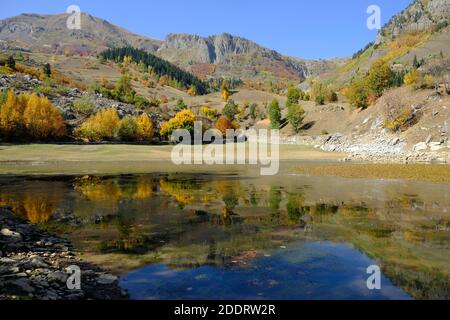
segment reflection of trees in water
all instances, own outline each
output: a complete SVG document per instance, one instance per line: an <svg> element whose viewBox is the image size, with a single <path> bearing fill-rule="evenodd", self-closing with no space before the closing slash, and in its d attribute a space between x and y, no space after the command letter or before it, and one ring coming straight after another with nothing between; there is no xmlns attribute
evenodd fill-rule
<svg viewBox="0 0 450 320"><path fill-rule="evenodd" d="M30 182L30 185L20 191L12 190L9 192L4 189L0 195L0 205L8 205L12 207L14 213L36 224L42 223L46 223L57 210L60 209L64 199L65 194L65 190L64 186L57 183L35 182Z"/></svg>
<svg viewBox="0 0 450 320"><path fill-rule="evenodd" d="M86 176L81 178L77 178L74 183L74 189L78 191L91 201L98 202L102 202L102 201L115 203L122 199L135 200L143 200L151 197L153 190L153 180L142 176L137 178L135 181L122 181L117 178L104 178L92 176Z"/></svg>

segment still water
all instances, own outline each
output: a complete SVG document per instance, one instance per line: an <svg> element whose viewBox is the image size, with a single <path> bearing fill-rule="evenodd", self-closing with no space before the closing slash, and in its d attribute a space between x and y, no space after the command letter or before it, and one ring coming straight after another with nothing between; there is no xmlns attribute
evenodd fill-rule
<svg viewBox="0 0 450 320"><path fill-rule="evenodd" d="M273 177L262 177L248 173L217 172L211 173L162 173L110 176L0 176L0 205L12 205L15 212L46 229L69 238L84 259L95 263L121 276L120 285L128 290L133 299L411 299L450 298L450 201L449 184L428 183L397 180L349 179L298 175L288 171ZM368 276L366 268L376 264L382 269L381 290L368 290L366 283Z"/></svg>

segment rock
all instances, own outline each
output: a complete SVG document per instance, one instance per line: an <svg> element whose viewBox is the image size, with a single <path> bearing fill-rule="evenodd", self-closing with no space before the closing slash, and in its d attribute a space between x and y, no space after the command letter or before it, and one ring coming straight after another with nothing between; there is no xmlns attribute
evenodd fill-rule
<svg viewBox="0 0 450 320"><path fill-rule="evenodd" d="M19 238L20 240L21 236L20 233L12 231L6 228L2 229L1 228L0 234L6 237Z"/></svg>
<svg viewBox="0 0 450 320"><path fill-rule="evenodd" d="M65 284L66 283L68 278L68 274L60 271L57 271L50 273L47 278L49 282L57 282Z"/></svg>
<svg viewBox="0 0 450 320"><path fill-rule="evenodd" d="M400 142L400 138L397 137L395 138L391 141L391 145L395 146L396 145Z"/></svg>
<svg viewBox="0 0 450 320"><path fill-rule="evenodd" d="M107 285L112 284L118 280L119 279L115 276L110 274L103 274L105 275L101 275L97 278L97 282L98 284Z"/></svg>
<svg viewBox="0 0 450 320"><path fill-rule="evenodd" d="M426 144L428 145L432 140L432 135L429 135L425 141Z"/></svg>
<svg viewBox="0 0 450 320"><path fill-rule="evenodd" d="M29 279L24 278L20 278L20 279L9 281L8 281L6 285L8 287L12 287L13 289L14 290L19 292L17 293L26 294L33 293L36 291L35 290L31 285L31 283Z"/></svg>
<svg viewBox="0 0 450 320"><path fill-rule="evenodd" d="M428 149L427 143L425 142L422 142L418 143L412 148L416 151L420 151Z"/></svg>

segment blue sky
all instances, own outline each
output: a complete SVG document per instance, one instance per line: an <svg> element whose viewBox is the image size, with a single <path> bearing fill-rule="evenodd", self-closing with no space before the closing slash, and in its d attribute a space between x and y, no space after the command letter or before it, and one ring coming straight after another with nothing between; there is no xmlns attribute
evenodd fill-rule
<svg viewBox="0 0 450 320"><path fill-rule="evenodd" d="M288 55L305 58L324 58L349 56L374 39L377 30L370 30L365 26L368 15L366 11L368 6L374 4L380 6L382 23L386 22L394 15L407 7L412 0L245 0L133 0L112 1L98 0L45 0L35 1L15 0L1 4L0 19L24 13L34 13L51 14L64 12L69 5L76 4L82 11L107 20L133 32L162 40L169 33L190 33L205 36L226 32L253 40L259 44Z"/></svg>

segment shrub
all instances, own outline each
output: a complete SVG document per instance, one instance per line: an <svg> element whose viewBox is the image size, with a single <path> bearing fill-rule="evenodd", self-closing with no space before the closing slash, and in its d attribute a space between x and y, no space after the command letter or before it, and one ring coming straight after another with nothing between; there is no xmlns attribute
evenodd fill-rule
<svg viewBox="0 0 450 320"><path fill-rule="evenodd" d="M197 119L195 115L192 111L188 110L182 110L175 115L175 117L166 122L161 123L160 134L162 136L170 136L174 130L181 129L186 129L192 133L194 129L194 123Z"/></svg>
<svg viewBox="0 0 450 320"><path fill-rule="evenodd" d="M315 97L315 101L316 105L324 105L325 101L325 97L322 95L318 95Z"/></svg>
<svg viewBox="0 0 450 320"><path fill-rule="evenodd" d="M301 129L305 115L305 111L304 111L303 107L297 104L291 104L288 108L288 115L287 117L291 125L296 133L298 133Z"/></svg>
<svg viewBox="0 0 450 320"><path fill-rule="evenodd" d="M258 105L257 103L253 103L250 105L250 109L249 112L250 116L254 121L257 117L257 113Z"/></svg>
<svg viewBox="0 0 450 320"><path fill-rule="evenodd" d="M13 56L11 55L10 55L7 60L6 65L11 69L15 70L16 64L16 62Z"/></svg>
<svg viewBox="0 0 450 320"><path fill-rule="evenodd" d="M238 107L233 100L229 100L227 104L224 107L222 113L231 121L233 121L236 115L239 112Z"/></svg>
<svg viewBox="0 0 450 320"><path fill-rule="evenodd" d="M230 129L234 129L234 127L231 121L225 116L220 116L215 125L215 128L219 130L223 135L226 135L226 131Z"/></svg>
<svg viewBox="0 0 450 320"><path fill-rule="evenodd" d="M183 99L179 99L177 102L177 106L178 110L181 110L179 111L187 109L187 105L185 103Z"/></svg>
<svg viewBox="0 0 450 320"><path fill-rule="evenodd" d="M95 109L95 106L93 102L89 100L89 98L84 96L84 97L77 99L72 103L72 109L78 112L80 112L84 114L89 115L93 113Z"/></svg>
<svg viewBox="0 0 450 320"><path fill-rule="evenodd" d="M151 120L146 113L143 114L136 118L137 128L137 132L136 139L139 141L148 141L152 139L154 134L153 129L153 124Z"/></svg>
<svg viewBox="0 0 450 320"><path fill-rule="evenodd" d="M117 132L120 121L119 117L115 108L107 109L101 110L94 115L88 118L76 131L76 136L81 139L87 141L93 141L98 142L104 140L113 140Z"/></svg>
<svg viewBox="0 0 450 320"><path fill-rule="evenodd" d="M281 120L281 112L278 100L274 99L273 99L270 104L269 107L269 116L271 123L271 128L274 129L278 129L280 128Z"/></svg>
<svg viewBox="0 0 450 320"><path fill-rule="evenodd" d="M338 100L338 96L336 92L331 90L329 90L329 93L328 91L326 99L330 102L337 102Z"/></svg>
<svg viewBox="0 0 450 320"><path fill-rule="evenodd" d="M32 94L28 99L23 116L23 121L28 134L31 138L41 140L60 138L66 134L66 128L64 120L60 112L56 107L52 105L46 97L40 97L34 94Z"/></svg>
<svg viewBox="0 0 450 320"><path fill-rule="evenodd" d="M420 77L420 74L418 70L417 69L413 69L406 74L404 78L404 83L407 85L412 85L417 83Z"/></svg>
<svg viewBox="0 0 450 320"><path fill-rule="evenodd" d="M221 88L221 96L223 100L223 101L227 102L231 94L226 83L224 83Z"/></svg>
<svg viewBox="0 0 450 320"><path fill-rule="evenodd" d="M200 109L200 114L207 118L212 120L217 118L217 110L210 108L206 106L202 106Z"/></svg>
<svg viewBox="0 0 450 320"><path fill-rule="evenodd" d="M417 120L417 116L412 108L404 104L399 97L386 97L386 103L384 111L384 120L383 127L389 130L394 132L407 129L411 125Z"/></svg>
<svg viewBox="0 0 450 320"><path fill-rule="evenodd" d="M403 108L399 115L393 119L391 120L386 120L384 123L384 128L394 132L405 129L406 128L408 123L412 120L413 116L413 114L411 108Z"/></svg>

